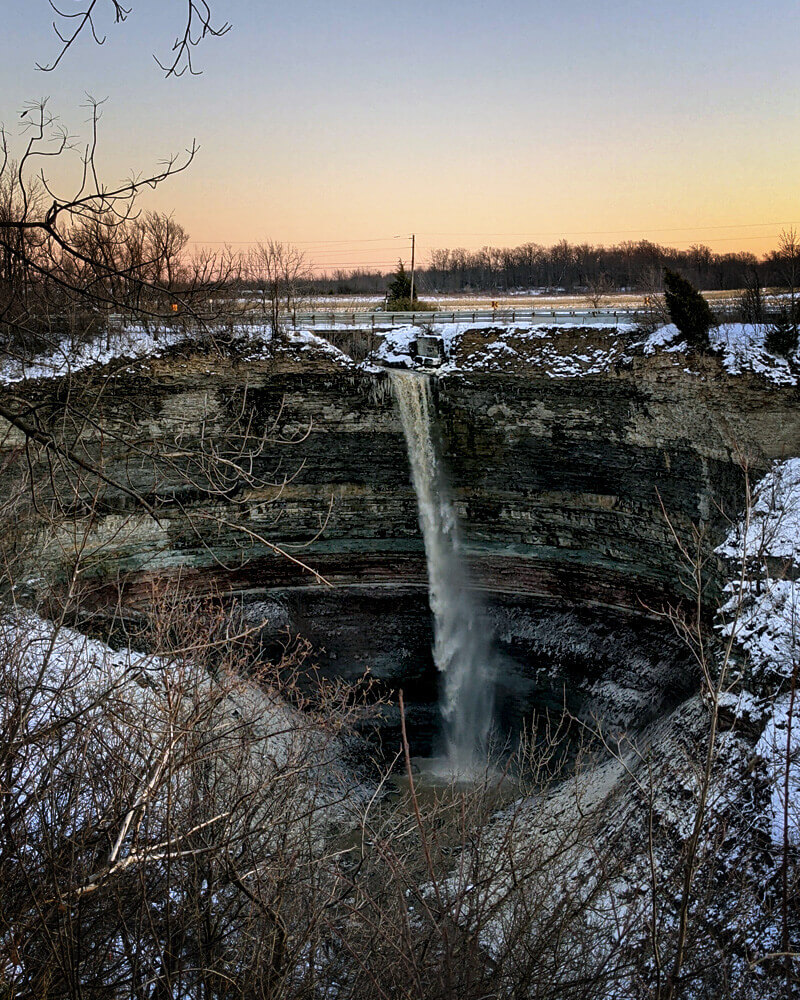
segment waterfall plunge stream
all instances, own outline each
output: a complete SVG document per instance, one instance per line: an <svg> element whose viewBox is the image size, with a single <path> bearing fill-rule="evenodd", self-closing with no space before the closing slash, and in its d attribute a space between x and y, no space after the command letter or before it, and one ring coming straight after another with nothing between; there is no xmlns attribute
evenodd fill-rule
<svg viewBox="0 0 800 1000"><path fill-rule="evenodd" d="M491 631L469 586L467 568L461 556L457 518L448 490L437 442L433 396L429 376L393 371L391 375L393 389L402 420L426 553L430 604L434 620L434 662L442 677L440 700L446 746L446 768L459 776L468 776L485 765L494 705L494 654Z"/></svg>

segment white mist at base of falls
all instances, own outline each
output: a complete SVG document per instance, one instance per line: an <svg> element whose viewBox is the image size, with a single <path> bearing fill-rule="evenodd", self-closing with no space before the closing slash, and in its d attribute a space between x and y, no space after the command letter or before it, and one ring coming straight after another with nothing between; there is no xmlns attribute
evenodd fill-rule
<svg viewBox="0 0 800 1000"><path fill-rule="evenodd" d="M404 431L426 554L429 586L429 600L434 620L434 662L442 677L440 700L448 765L456 775L468 774L485 766L494 707L494 654L491 631L470 588L466 565L461 556L457 517L450 497L437 443L435 412L429 376L392 371L391 380Z"/></svg>

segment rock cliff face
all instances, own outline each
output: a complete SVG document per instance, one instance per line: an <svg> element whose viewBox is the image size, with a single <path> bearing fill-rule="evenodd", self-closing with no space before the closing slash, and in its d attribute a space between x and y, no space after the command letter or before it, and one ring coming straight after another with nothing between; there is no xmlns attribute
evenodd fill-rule
<svg viewBox="0 0 800 1000"><path fill-rule="evenodd" d="M575 378L555 378L536 370L441 377L435 385L441 432L453 493L477 581L488 589L641 610L641 602L674 596L680 588L680 566L666 517L683 538L692 522L705 527L713 540L720 536L727 514L735 514L742 501L741 455L759 472L772 459L800 452L800 418L797 389L773 387L754 377L724 375L714 358L701 359L690 374L670 358L639 358L617 371ZM387 373L344 369L329 362L238 362L191 358L164 362L117 379L105 395L105 417L122 426L127 421L164 451L198 449L201 425L207 438L224 437L244 404L261 428L272 428L269 444L255 462L276 487L246 496L246 517L254 530L285 546L303 545L302 557L333 583L424 584L425 567L402 430L396 414ZM131 575L130 585L148 575L175 572L218 576L214 558L235 558L243 544L219 529L210 541L193 538L175 498L188 510L211 500L178 480L154 483L151 469L120 448L106 467L149 496L164 498L162 526L148 530L144 516L134 537L121 537L103 559ZM310 583L307 575L251 538L246 545L247 564L222 576L233 589ZM131 502L119 497L120 514Z"/></svg>
<svg viewBox="0 0 800 1000"><path fill-rule="evenodd" d="M329 665L348 663L345 673L368 661L390 681L417 676L421 691L430 687L430 628L425 609L426 566L402 433L387 373L310 351L302 357L224 358L176 354L115 375L96 406L105 430L83 430L87 450L103 456L107 473L159 505L159 523L136 511L128 496L107 490L100 518L87 527L88 548L97 554L85 569L97 604L110 601L120 587L128 603L144 599L152 580L171 577L244 595L251 601L267 592L288 612L292 623L326 645ZM512 370L443 374L435 383L444 453L475 584L486 591L505 650L516 666L559 649L562 665L583 677L584 696L603 700L601 675L585 665L614 659L607 643L592 631L615 622L620 673L633 677L648 641L669 682L647 696L654 707L690 682L671 644L641 640L643 615L681 596L683 570L672 532L688 544L693 523L704 527L709 542L718 542L743 499L742 457L760 472L773 459L800 452L798 392L753 375L727 375L718 359L634 353L603 372L560 377L536 355ZM268 439L252 462L274 486L209 493L205 469L185 457L199 451L209 456L237 434L243 416ZM26 394L58 418L63 388L56 381L26 384ZM53 574L70 570L63 544L42 551L40 565ZM332 589L262 543L259 536L277 543L323 576ZM707 608L716 608L722 569L708 566ZM548 352L575 353L577 333L548 341ZM157 471L150 455L171 456L172 472ZM548 615L553 626L549 640L537 625ZM123 443L135 427L136 450ZM7 451L17 443L14 432L5 438Z"/></svg>

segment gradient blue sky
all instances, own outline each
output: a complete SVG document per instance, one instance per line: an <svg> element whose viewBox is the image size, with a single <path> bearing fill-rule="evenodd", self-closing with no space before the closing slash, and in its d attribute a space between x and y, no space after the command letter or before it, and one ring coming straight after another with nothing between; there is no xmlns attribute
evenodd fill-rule
<svg viewBox="0 0 800 1000"><path fill-rule="evenodd" d="M151 53L166 55L184 14L184 0L129 0L134 10L125 26L112 26L102 49L83 38L53 75L33 68L57 52L47 0L4 4L0 67L1 119L14 130L24 101L47 94L69 128L80 131L84 93L107 98L100 160L110 180L143 169L197 137L202 149L191 171L162 188L148 203L176 214L197 241L242 242L270 238L303 242L331 264L394 259L395 253L358 244L327 249L311 241L376 239L417 231L423 253L432 246L554 242L559 236L608 243L642 236L682 245L701 240L716 249L767 249L782 226L799 222L800 3L778 0L759 6L742 2L605 3L448 0L277 4L214 0L215 15L234 24L226 38L204 42L197 55L202 77L163 80Z"/></svg>

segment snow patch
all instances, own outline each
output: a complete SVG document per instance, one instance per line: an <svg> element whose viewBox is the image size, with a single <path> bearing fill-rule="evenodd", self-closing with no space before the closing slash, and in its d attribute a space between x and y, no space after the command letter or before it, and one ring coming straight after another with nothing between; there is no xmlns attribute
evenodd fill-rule
<svg viewBox="0 0 800 1000"><path fill-rule="evenodd" d="M756 747L756 753L765 763L771 787L770 812L770 834L774 844L783 845L785 841L796 845L800 843L800 709L798 697L792 706L791 697L787 695L775 704L772 714Z"/></svg>
<svg viewBox="0 0 800 1000"><path fill-rule="evenodd" d="M449 355L470 325L457 323L455 324L437 324L430 334L424 327L407 325L385 331L383 341L371 356L371 360L379 364L414 366L411 354L411 346L419 336L433 335L443 340L445 353Z"/></svg>
<svg viewBox="0 0 800 1000"><path fill-rule="evenodd" d="M201 342L197 335L188 334L184 329L161 329L156 336L140 324L126 327L121 331L85 344L75 345L67 340L61 342L50 352L30 359L6 357L0 365L0 383L11 384L30 379L58 378L77 373L94 366L103 366L115 360L141 361L161 357L170 349L180 344L190 346ZM270 357L281 351L297 356L308 354L322 355L342 366L352 368L357 367L350 357L322 337L308 330L288 330L280 340L274 337L268 325L244 325L228 328L225 335L239 338L243 343L245 358L252 360Z"/></svg>
<svg viewBox="0 0 800 1000"><path fill-rule="evenodd" d="M559 324L555 331L552 325L528 322L505 326L495 326L487 330L466 323L436 324L429 333L442 339L447 360L437 369L438 375L455 375L476 371L500 372L532 360L551 378L568 378L600 374L609 370L625 355L621 337L609 336L607 344L588 344L579 351L568 353L558 347L560 334L586 330L583 324ZM373 363L414 367L410 348L416 338L429 332L418 326L406 326L386 331L384 341L369 359ZM470 346L466 355L457 359L466 334L477 330L487 338ZM634 324L620 324L613 328L614 334L632 333L636 328Z"/></svg>
<svg viewBox="0 0 800 1000"><path fill-rule="evenodd" d="M759 374L775 385L798 385L796 370L798 359L796 355L791 361L766 351L765 343L768 327L763 324L726 323L712 328L709 332L710 349L721 354L723 367L730 375L741 375L746 373ZM654 331L644 340L643 349L645 356L652 356L659 352L681 354L689 352L690 348L673 324L667 324ZM691 369L684 369L687 373L692 374Z"/></svg>
<svg viewBox="0 0 800 1000"><path fill-rule="evenodd" d="M724 589L729 596L720 609L718 628L723 636L732 638L747 655L748 680L770 703L766 725L755 752L765 763L770 787L769 823L773 844L782 845L787 834L792 842L800 842L800 699L785 691L797 677L800 660L800 582L794 579L800 569L800 459L795 458L775 463L754 489L749 520L733 526L716 552L730 561L734 573ZM741 692L742 711L756 707L751 693Z"/></svg>
<svg viewBox="0 0 800 1000"><path fill-rule="evenodd" d="M54 347L52 351L30 359L6 357L0 365L0 382L13 383L29 379L53 378L79 372L93 366L101 366L121 357L133 360L159 356L168 348L186 338L185 332L176 330L162 330L156 335L141 325L135 323L108 337L104 336L87 343L76 345L69 340L63 340Z"/></svg>

